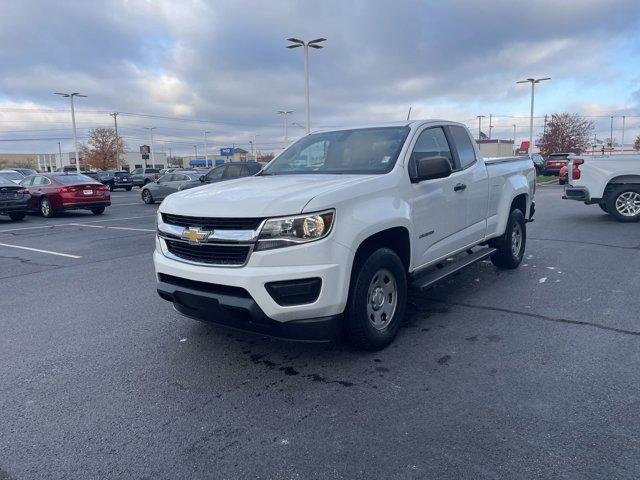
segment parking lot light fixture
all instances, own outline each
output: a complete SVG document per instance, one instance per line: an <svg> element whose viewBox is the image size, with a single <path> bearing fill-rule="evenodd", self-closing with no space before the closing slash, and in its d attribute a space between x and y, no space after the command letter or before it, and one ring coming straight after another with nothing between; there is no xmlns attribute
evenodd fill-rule
<svg viewBox="0 0 640 480"><path fill-rule="evenodd" d="M484 115L479 115L477 116L478 120L478 140L482 139L481 138L481 126L482 118L486 118L485 117Z"/></svg>
<svg viewBox="0 0 640 480"><path fill-rule="evenodd" d="M539 83L543 81L550 80L550 77L546 77L537 79L533 78L528 78L524 80L517 81L516 83L531 83L531 93L530 114L529 137L529 154L533 153L533 128L534 106L534 98L535 84Z"/></svg>
<svg viewBox="0 0 640 480"><path fill-rule="evenodd" d="M204 140L204 153L205 167L208 167L207 157L208 151L207 135L211 133L211 131L205 131L203 132Z"/></svg>
<svg viewBox="0 0 640 480"><path fill-rule="evenodd" d="M303 47L304 53L305 90L306 118L306 132L310 133L310 112L309 89L309 80L308 57L308 48L320 49L323 48L322 42L326 41L326 38L318 38L310 41L306 41L292 37L291 37L286 40L292 43L285 48L293 49L294 48Z"/></svg>
<svg viewBox="0 0 640 480"><path fill-rule="evenodd" d="M77 134L75 118L74 101L74 97L88 97L77 92L71 93L65 93L55 92L54 94L62 96L70 99L72 121L74 141L75 158L76 164L76 169L77 173L80 173L80 169L78 149Z"/></svg>
<svg viewBox="0 0 640 480"><path fill-rule="evenodd" d="M154 140L153 131L158 127L145 127L146 130L149 130L150 134L150 148L151 152L152 168L155 168L155 155ZM145 167L147 166L145 161Z"/></svg>
<svg viewBox="0 0 640 480"><path fill-rule="evenodd" d="M283 122L284 134L283 132L284 144L283 149L287 147L288 142L287 129L287 115L293 113L293 110L280 110L276 112L276 113L283 116Z"/></svg>

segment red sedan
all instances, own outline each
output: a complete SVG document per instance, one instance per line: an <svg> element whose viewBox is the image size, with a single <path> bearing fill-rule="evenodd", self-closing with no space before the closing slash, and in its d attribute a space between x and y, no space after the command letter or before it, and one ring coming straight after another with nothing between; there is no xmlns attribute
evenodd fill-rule
<svg viewBox="0 0 640 480"><path fill-rule="evenodd" d="M39 211L43 216L48 218L53 216L57 213L65 210L84 209L90 210L96 215L102 214L107 206L111 205L108 187L83 174L61 173L45 173L32 175L22 180L19 184L28 190L31 195L28 208L32 211Z"/></svg>

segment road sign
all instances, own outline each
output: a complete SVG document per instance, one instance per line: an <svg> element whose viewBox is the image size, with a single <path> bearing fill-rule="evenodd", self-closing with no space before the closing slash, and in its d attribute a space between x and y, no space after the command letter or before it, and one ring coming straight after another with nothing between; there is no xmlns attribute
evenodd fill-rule
<svg viewBox="0 0 640 480"><path fill-rule="evenodd" d="M234 150L236 149L229 147L225 148L221 148L220 150L220 154L223 156L230 156L234 155Z"/></svg>
<svg viewBox="0 0 640 480"><path fill-rule="evenodd" d="M140 153L144 155L145 154L150 154L150 147L147 145L141 145L139 148Z"/></svg>

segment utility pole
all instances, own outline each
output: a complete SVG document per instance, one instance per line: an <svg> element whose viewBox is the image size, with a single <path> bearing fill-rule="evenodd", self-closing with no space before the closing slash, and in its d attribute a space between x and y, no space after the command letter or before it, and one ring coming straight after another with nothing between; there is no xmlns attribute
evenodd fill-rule
<svg viewBox="0 0 640 480"><path fill-rule="evenodd" d="M304 51L304 63L305 83L306 117L306 132L310 133L310 112L309 89L308 48L320 49L324 47L319 44L327 40L324 38L318 38L310 41L306 41L295 38L289 38L286 40L292 43L285 48L293 49L294 48L303 47Z"/></svg>
<svg viewBox="0 0 640 480"><path fill-rule="evenodd" d="M207 154L208 154L207 135L212 132L208 131L205 131L203 132L204 140L204 151L205 167L208 167Z"/></svg>
<svg viewBox="0 0 640 480"><path fill-rule="evenodd" d="M623 115L622 118L622 126L621 145L621 152L624 152L624 144L625 126L626 116Z"/></svg>
<svg viewBox="0 0 640 480"><path fill-rule="evenodd" d="M489 117L489 134L488 138L491 139L492 137L492 127L493 129L492 120L492 114L490 114Z"/></svg>
<svg viewBox="0 0 640 480"><path fill-rule="evenodd" d="M118 112L114 112L108 115L112 116L114 119L115 132L116 138L115 153L115 157L116 169L118 170L120 169L119 158L119 140L118 129L117 120Z"/></svg>
<svg viewBox="0 0 640 480"><path fill-rule="evenodd" d="M613 121L614 117L612 115L610 118L610 154L613 150Z"/></svg>
<svg viewBox="0 0 640 480"><path fill-rule="evenodd" d="M550 77L546 77L537 79L533 78L528 78L525 80L517 81L516 83L531 83L531 95L530 114L529 137L529 149L528 153L531 154L533 151L533 128L534 106L534 100L535 84L539 83L543 81L550 80Z"/></svg>
<svg viewBox="0 0 640 480"><path fill-rule="evenodd" d="M486 118L485 117L484 115L479 115L477 116L478 120L478 140L482 139L481 138L481 124L482 118Z"/></svg>
<svg viewBox="0 0 640 480"><path fill-rule="evenodd" d="M55 94L70 99L71 112L73 129L74 142L75 152L76 170L79 175L80 171L80 165L78 151L77 134L75 118L74 101L74 97L85 97L87 96L76 92L72 93L65 93L55 92Z"/></svg>
<svg viewBox="0 0 640 480"><path fill-rule="evenodd" d="M61 147L61 142L57 142L59 147L59 151L60 167L63 168L62 152Z"/></svg>
<svg viewBox="0 0 640 480"><path fill-rule="evenodd" d="M291 110L282 110L275 112L278 114L282 115L283 117L284 140L284 144L283 149L287 147L288 142L287 133L287 115L293 113L293 111ZM307 127L307 129L307 134L309 131Z"/></svg>
<svg viewBox="0 0 640 480"><path fill-rule="evenodd" d="M517 128L516 124L514 124L512 125L513 129L513 151L515 155L515 150L516 150L515 146L516 138L516 128Z"/></svg>

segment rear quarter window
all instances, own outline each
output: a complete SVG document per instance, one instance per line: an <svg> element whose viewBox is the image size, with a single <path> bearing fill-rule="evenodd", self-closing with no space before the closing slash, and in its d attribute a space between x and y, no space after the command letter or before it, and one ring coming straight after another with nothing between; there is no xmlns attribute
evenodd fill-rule
<svg viewBox="0 0 640 480"><path fill-rule="evenodd" d="M454 148L456 149L459 159L461 168L464 169L475 163L476 159L475 150L471 139L466 129L462 127L453 125L455 126L449 126L449 130L451 134L454 144Z"/></svg>

